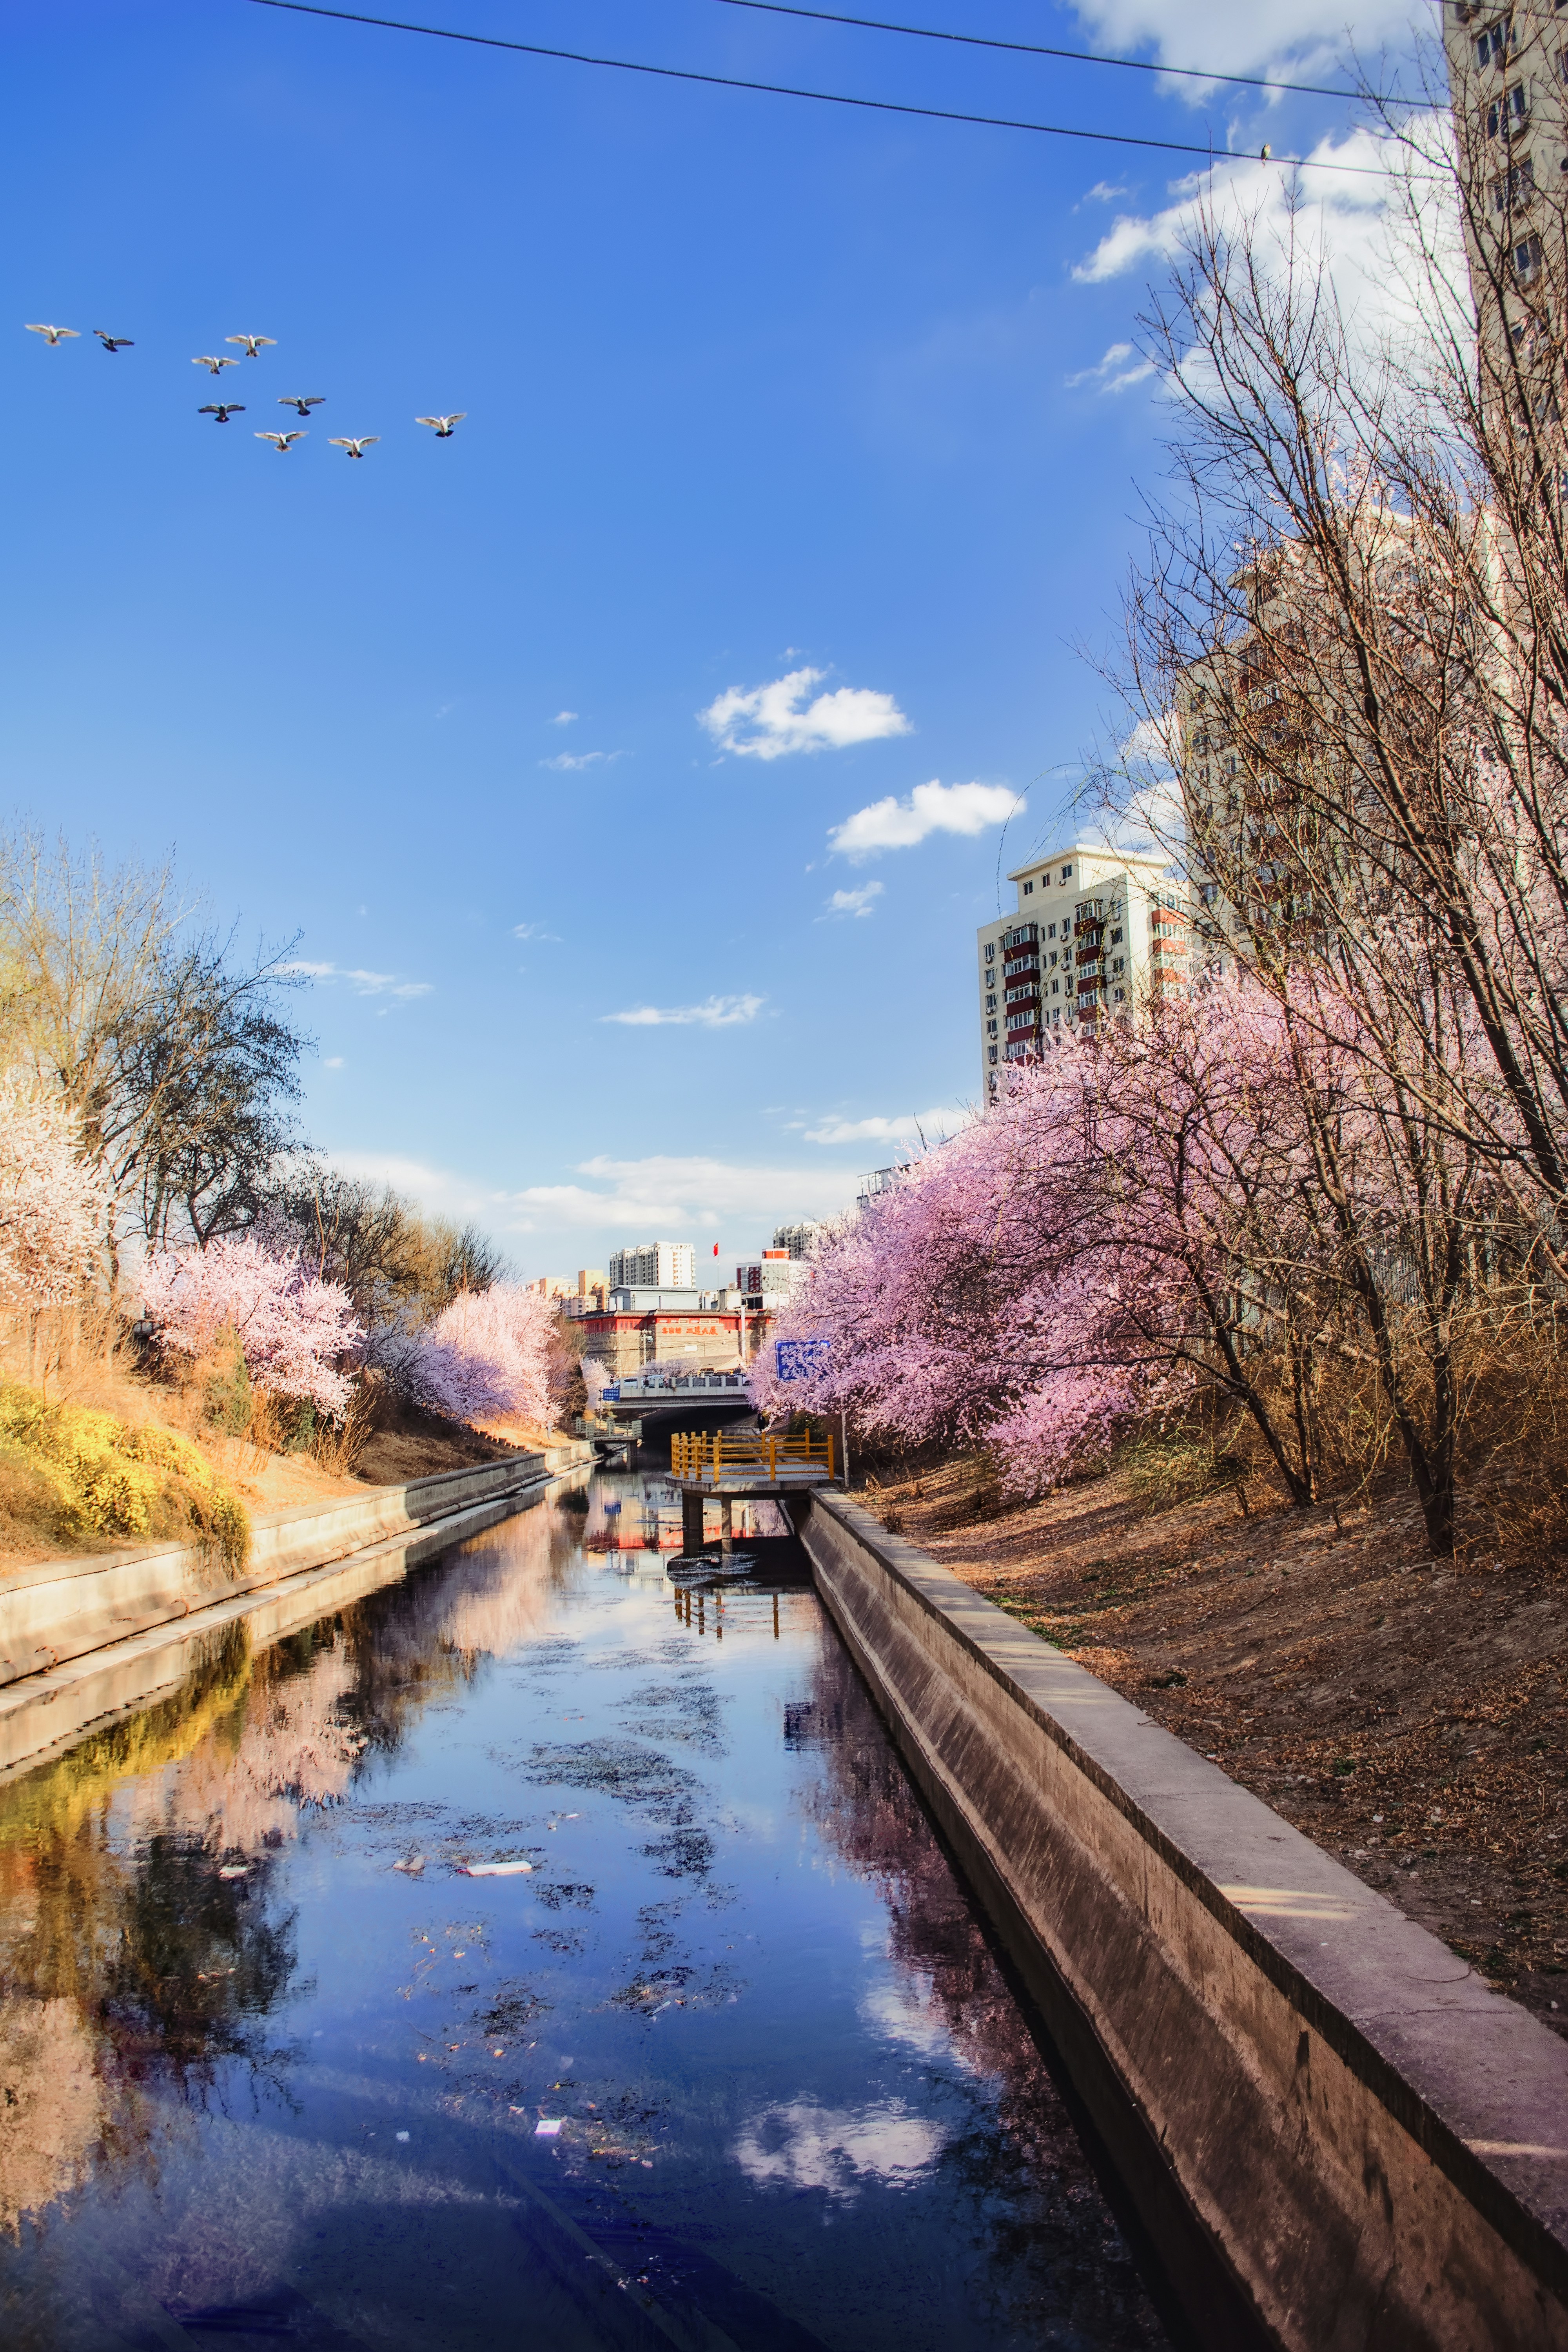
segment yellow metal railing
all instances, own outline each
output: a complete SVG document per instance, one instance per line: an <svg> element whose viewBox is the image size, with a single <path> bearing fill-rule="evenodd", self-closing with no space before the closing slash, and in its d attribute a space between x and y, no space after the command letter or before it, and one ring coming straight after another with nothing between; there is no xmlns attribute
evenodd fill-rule
<svg viewBox="0 0 1568 2352"><path fill-rule="evenodd" d="M725 1471L753 1471L772 1480L795 1470L825 1470L830 1479L836 1475L834 1434L792 1436L760 1433L721 1432L673 1433L671 1440L671 1472L676 1476L719 1478Z"/></svg>

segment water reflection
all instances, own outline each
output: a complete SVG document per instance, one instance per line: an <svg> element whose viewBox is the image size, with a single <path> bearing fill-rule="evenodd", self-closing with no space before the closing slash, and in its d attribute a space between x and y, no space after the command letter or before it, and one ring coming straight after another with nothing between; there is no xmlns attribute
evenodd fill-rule
<svg viewBox="0 0 1568 2352"><path fill-rule="evenodd" d="M750 1575L675 1583L662 1547L662 1482L624 1475L518 1516L416 1575L252 1656L238 1637L215 1646L181 1692L0 1788L0 2326L8 2346L62 2347L286 2338L321 2344L618 2347L678 2342L805 2347L1156 2347L1164 2339L1017 2007L858 1678L820 1612L794 1544L755 1533ZM621 1521L654 1542L599 1544ZM513 1874L472 1879L467 1866L507 1861Z"/></svg>

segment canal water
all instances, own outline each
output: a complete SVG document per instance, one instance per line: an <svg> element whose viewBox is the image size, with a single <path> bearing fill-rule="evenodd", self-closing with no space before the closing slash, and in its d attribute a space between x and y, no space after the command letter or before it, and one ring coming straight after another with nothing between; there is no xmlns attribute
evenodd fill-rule
<svg viewBox="0 0 1568 2352"><path fill-rule="evenodd" d="M1169 2340L1021 2009L791 1541L763 1534L719 1570L683 1568L669 1495L649 1473L622 1473L550 1496L399 1583L260 1652L220 1643L177 1694L0 1788L0 2341L16 2352L222 2344L637 2352L1142 2352Z"/></svg>

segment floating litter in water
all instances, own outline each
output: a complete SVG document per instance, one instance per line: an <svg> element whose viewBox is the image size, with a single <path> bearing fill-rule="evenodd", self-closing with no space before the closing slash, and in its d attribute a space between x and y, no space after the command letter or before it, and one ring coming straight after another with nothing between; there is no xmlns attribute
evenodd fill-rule
<svg viewBox="0 0 1568 2352"><path fill-rule="evenodd" d="M564 2118L540 2118L535 2126L535 2137L556 2137L561 2133Z"/></svg>
<svg viewBox="0 0 1568 2352"><path fill-rule="evenodd" d="M409 1859L396 1862L391 1866L396 1871L412 1874L416 1874L422 1872L425 1857L421 1854Z"/></svg>
<svg viewBox="0 0 1568 2352"><path fill-rule="evenodd" d="M249 1865L225 1865L220 1868L218 1874L221 1879L231 1880L242 1878L247 1874Z"/></svg>
<svg viewBox="0 0 1568 2352"><path fill-rule="evenodd" d="M498 1875L507 1875L531 1873L534 1866L527 1861L509 1861L495 1863L458 1864L457 1867L460 1874L478 1877Z"/></svg>
<svg viewBox="0 0 1568 2352"><path fill-rule="evenodd" d="M410 2135L407 2130L400 2130L395 2135L396 2140L401 2143L409 2142Z"/></svg>

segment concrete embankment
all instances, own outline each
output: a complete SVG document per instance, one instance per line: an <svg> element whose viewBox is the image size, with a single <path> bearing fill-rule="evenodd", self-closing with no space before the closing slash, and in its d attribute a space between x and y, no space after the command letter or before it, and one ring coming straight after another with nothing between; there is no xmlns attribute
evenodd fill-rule
<svg viewBox="0 0 1568 2352"><path fill-rule="evenodd" d="M1288 2346L1295 2352L1519 2352L1568 2348L1568 2046L1221 1770L842 1496L815 1494L802 1526L820 1591L886 1713L931 1805L989 1906L1204 2346Z"/></svg>
<svg viewBox="0 0 1568 2352"><path fill-rule="evenodd" d="M0 1578L0 1774L32 1762L177 1684L235 1626L243 1622L253 1643L270 1641L385 1583L536 1499L558 1477L592 1465L592 1447L574 1442L394 1486L376 1488L324 1507L309 1506L257 1519L250 1558L239 1573L226 1573L190 1546L37 1563Z"/></svg>

